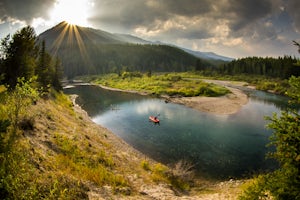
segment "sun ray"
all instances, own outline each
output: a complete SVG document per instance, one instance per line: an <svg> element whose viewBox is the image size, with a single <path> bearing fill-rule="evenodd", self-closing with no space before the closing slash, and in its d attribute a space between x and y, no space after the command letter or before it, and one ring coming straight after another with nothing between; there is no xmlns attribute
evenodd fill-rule
<svg viewBox="0 0 300 200"><path fill-rule="evenodd" d="M59 24L57 28L58 30L56 31L59 31L59 29L63 29L62 30L59 34L59 35L54 41L51 47L51 49L53 52L54 56L58 55L57 54L57 52L63 41L68 29L68 25L65 21L64 23Z"/></svg>
<svg viewBox="0 0 300 200"><path fill-rule="evenodd" d="M66 45L70 50L70 54L73 50L75 53L77 48L79 52L79 53L82 58L82 59L85 64L89 69L93 69L93 64L87 52L86 47L78 26L70 24L66 22L62 22L64 23L59 24L55 31L59 32L57 38L55 38L53 43L51 47L51 51L55 57L56 55L57 57L60 48L62 48L62 45Z"/></svg>
<svg viewBox="0 0 300 200"><path fill-rule="evenodd" d="M80 34L78 30L77 26L72 26L74 31L76 40L80 51L80 53L83 58L85 63L89 65L86 66L92 67L92 64L91 59L90 59L85 47L84 43Z"/></svg>

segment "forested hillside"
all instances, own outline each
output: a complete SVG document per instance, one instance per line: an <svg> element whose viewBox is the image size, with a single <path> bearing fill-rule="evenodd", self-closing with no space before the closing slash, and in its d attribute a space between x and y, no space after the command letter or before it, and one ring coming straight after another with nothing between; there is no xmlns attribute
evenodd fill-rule
<svg viewBox="0 0 300 200"><path fill-rule="evenodd" d="M250 57L238 59L224 65L220 66L219 71L222 73L232 75L239 74L243 74L262 75L275 78L280 78L284 79L288 78L293 75L298 77L300 74L300 67L294 64L297 63L297 59L290 56L285 56L283 57L275 58L269 57L265 58L257 57Z"/></svg>
<svg viewBox="0 0 300 200"><path fill-rule="evenodd" d="M133 71L186 71L195 69L196 65L204 65L201 67L207 67L213 65L205 61L199 62L199 58L187 53L181 49L171 46L166 45L140 44L128 43L128 37L120 37L120 35L110 33L94 29L68 25L69 24L63 22L40 35L39 38L45 41L47 50L54 56L58 56L64 67L64 72L66 76L71 77L82 75L100 74L112 72L118 72L122 70Z"/></svg>

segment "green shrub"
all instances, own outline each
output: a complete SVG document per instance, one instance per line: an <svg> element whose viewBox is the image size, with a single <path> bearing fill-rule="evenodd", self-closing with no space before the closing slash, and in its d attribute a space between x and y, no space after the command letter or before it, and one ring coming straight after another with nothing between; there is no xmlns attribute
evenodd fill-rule
<svg viewBox="0 0 300 200"><path fill-rule="evenodd" d="M148 171L152 170L150 168L149 162L147 160L143 160L141 163L141 167L145 170Z"/></svg>

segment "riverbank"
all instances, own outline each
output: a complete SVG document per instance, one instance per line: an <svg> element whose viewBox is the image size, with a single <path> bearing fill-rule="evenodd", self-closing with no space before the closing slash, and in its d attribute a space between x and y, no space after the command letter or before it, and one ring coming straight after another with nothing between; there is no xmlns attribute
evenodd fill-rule
<svg viewBox="0 0 300 200"><path fill-rule="evenodd" d="M216 114L220 114L224 115L233 114L237 112L241 109L243 105L247 104L248 100L248 99L247 95L240 90L238 89L226 86L226 88L230 90L232 92L231 93L224 96L218 97L204 97L200 96L196 97L186 97L168 98L171 102L176 103L182 104L189 107L196 109L203 112L207 112Z"/></svg>
<svg viewBox="0 0 300 200"><path fill-rule="evenodd" d="M241 187L247 180L235 180L231 179L227 181L220 181L200 179L193 179L194 185L190 190L183 193L177 191L172 185L158 181L160 180L153 181L154 172L145 170L140 165L145 161L149 162L150 166L160 166L160 164L136 150L114 134L106 129L94 123L87 114L75 101L77 95L72 95L71 98L76 115L80 117L85 124L85 127L91 127L96 134L102 136L104 131L105 136L100 140L110 146L110 154L116 156L120 162L122 168L120 172L116 171L116 173L122 173L126 172L126 176L135 192L131 191L134 194L120 196L119 194L114 194L111 187L96 188L98 187L91 187L89 193L89 199L104 199L108 198L113 199L135 199L148 200L152 199L163 200L209 200L213 199L215 200L238 199L238 197L241 193ZM94 147L97 146L93 144Z"/></svg>
<svg viewBox="0 0 300 200"><path fill-rule="evenodd" d="M192 97L182 97L160 96L166 99L166 102L170 102L184 105L198 110L202 112L206 112L223 115L233 114L237 112L241 109L243 105L247 104L248 98L245 93L238 89L233 87L234 86L246 84L241 82L223 81L213 80L203 80L206 82L213 83L225 87L232 92L220 97L206 97L202 96ZM101 85L97 85L104 89L115 91L135 93L143 95L150 95L145 92L140 92L132 90L124 90L116 88L113 88Z"/></svg>

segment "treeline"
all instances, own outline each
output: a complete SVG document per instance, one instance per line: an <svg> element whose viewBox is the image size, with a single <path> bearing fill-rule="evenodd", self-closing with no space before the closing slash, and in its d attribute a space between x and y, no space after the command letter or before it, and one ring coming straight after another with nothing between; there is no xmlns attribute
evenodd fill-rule
<svg viewBox="0 0 300 200"><path fill-rule="evenodd" d="M264 58L260 57L250 57L234 60L226 64L221 65L218 69L219 72L230 75L245 74L258 75L262 75L274 78L280 78L285 79L291 77L292 75L296 76L300 76L300 67L295 65L297 63L297 59L290 56L285 56L283 57L274 58L268 57Z"/></svg>
<svg viewBox="0 0 300 200"><path fill-rule="evenodd" d="M40 42L37 37L33 28L28 26L16 32L11 38L10 34L1 40L0 57L0 84L4 84L9 88L14 89L18 82L19 78L25 79L25 81L32 80L36 80L37 87L41 88L44 92L48 91L50 87L52 87L57 90L61 90L62 89L60 81L62 77L62 67L60 61L51 57L49 53L46 52L45 42Z"/></svg>
<svg viewBox="0 0 300 200"><path fill-rule="evenodd" d="M109 44L93 45L73 44L72 48L69 46L62 46L55 52L50 50L48 51L58 54L64 68L65 75L71 78L80 75L87 75L112 73L117 73L121 71L136 71L145 72L149 71L164 72L177 72L190 71L195 69L196 64L200 67L204 68L205 66L212 65L205 61L199 62L197 58L177 48L165 45L152 45L130 44Z"/></svg>

